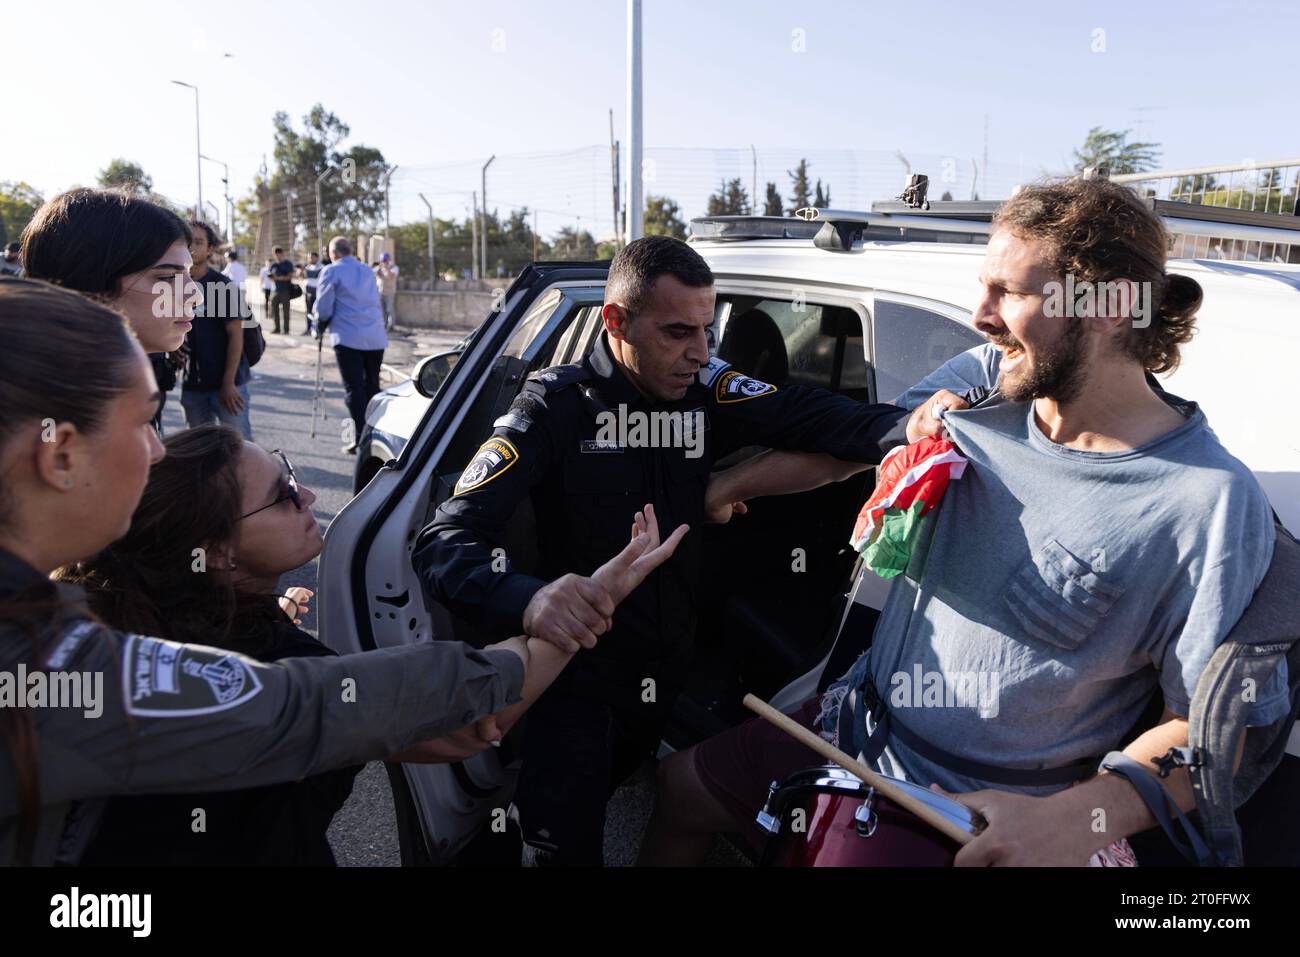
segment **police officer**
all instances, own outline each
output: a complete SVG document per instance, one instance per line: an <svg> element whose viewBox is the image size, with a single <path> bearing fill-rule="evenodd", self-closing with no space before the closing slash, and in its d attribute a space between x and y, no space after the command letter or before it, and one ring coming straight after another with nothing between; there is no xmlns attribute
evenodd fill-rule
<svg viewBox="0 0 1300 957"><path fill-rule="evenodd" d="M94 554L125 533L161 444L149 422L161 398L145 354L119 314L72 292L32 280L10 279L0 286L0 487L0 862L75 863L94 830L105 796L246 787L282 782L388 755L463 727L519 701L528 653L522 638L479 652L455 643L436 642L332 658L296 658L268 666L231 652L116 632L89 619L79 588L49 581L52 570ZM69 367L77 372L77 388L62 388Z"/></svg>
<svg viewBox="0 0 1300 957"><path fill-rule="evenodd" d="M581 651L531 711L522 744L523 762L512 813L523 833L525 863L599 865L607 797L657 744L667 714L682 682L692 643L700 569L701 525L711 464L735 449L755 445L827 453L853 461L877 463L888 448L906 441L907 413L892 406L866 405L813 387L779 387L751 378L709 355L707 333L715 313L713 278L707 263L685 242L650 236L626 245L611 263L602 315L605 330L586 360L534 374L463 472L453 493L415 541L414 567L436 600L491 635L524 632ZM617 608L590 575L603 558L617 551L643 502L653 502L663 528L692 527L674 556ZM517 505L530 494L536 515L540 554L537 577L517 569L497 546Z"/></svg>

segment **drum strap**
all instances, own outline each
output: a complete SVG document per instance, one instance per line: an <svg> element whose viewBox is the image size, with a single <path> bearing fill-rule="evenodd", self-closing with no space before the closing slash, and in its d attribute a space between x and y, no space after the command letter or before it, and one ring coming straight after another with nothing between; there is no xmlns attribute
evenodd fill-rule
<svg viewBox="0 0 1300 957"><path fill-rule="evenodd" d="M1100 756L1056 768L1022 769L991 765L965 758L947 751L928 741L906 727L888 707L877 691L871 673L867 672L856 693L846 695L841 707L839 740L852 746L850 753L859 753L866 764L873 766L883 752L890 738L895 738L924 758L953 772L977 779L1003 785L1021 787L1067 785L1094 776ZM876 725L869 734L866 729L866 717L870 713Z"/></svg>

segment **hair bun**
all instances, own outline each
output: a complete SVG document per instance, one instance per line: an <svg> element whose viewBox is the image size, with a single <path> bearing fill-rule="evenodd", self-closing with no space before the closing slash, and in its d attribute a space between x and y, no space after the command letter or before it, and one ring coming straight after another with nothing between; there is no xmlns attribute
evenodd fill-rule
<svg viewBox="0 0 1300 957"><path fill-rule="evenodd" d="M1179 274L1168 274L1159 310L1161 316L1167 318L1186 318L1195 314L1203 302L1203 290L1199 283L1191 277Z"/></svg>

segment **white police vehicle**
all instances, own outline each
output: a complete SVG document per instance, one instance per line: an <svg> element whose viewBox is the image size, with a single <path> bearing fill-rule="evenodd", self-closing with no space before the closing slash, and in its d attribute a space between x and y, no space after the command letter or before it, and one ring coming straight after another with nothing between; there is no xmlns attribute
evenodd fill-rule
<svg viewBox="0 0 1300 957"><path fill-rule="evenodd" d="M984 341L970 319L981 290L977 280L994 203L937 203L925 210L878 202L869 213L808 209L807 218L723 217L694 220L691 241L716 276L715 351L738 368L765 382L819 386L865 401L889 401L955 355ZM534 263L520 275L497 310L457 350L421 361L412 380L379 394L369 408L358 458L358 492L329 527L320 564L319 611L321 640L342 653L414 642L455 639L481 645L485 638L426 597L410 565L410 547L531 372L583 358L601 331L600 310L609 262ZM666 735L665 747L686 746L743 719L742 694L751 690L779 707L791 707L840 674L857 655L884 599L883 581L859 572L847 543L858 509L873 487L870 472L811 492L756 501L744 520L704 529L710 600L700 611L696 666ZM1300 265L1174 259L1168 268L1194 277L1206 291L1196 336L1166 388L1200 403L1224 445L1251 467L1288 528L1300 534L1300 442L1289 388L1300 353ZM513 775L510 742L460 764L390 766L404 863L450 863L496 809L507 806ZM1300 242L1300 219L1243 213L1156 202L1172 232ZM503 544L525 569L536 552L532 503L524 502ZM790 574L793 547L806 549L806 573ZM725 556L746 555L743 567Z"/></svg>

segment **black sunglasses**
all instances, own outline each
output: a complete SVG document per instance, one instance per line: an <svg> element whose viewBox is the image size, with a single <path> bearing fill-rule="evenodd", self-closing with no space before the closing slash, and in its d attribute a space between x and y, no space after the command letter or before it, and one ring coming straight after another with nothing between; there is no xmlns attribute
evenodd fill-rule
<svg viewBox="0 0 1300 957"><path fill-rule="evenodd" d="M285 482L284 489L273 502L240 516L239 521L277 505L287 500L291 501L296 509L301 511L303 507L299 493L299 488L294 469L282 450L272 450L270 454L279 458L284 465L285 473L284 478Z"/></svg>

